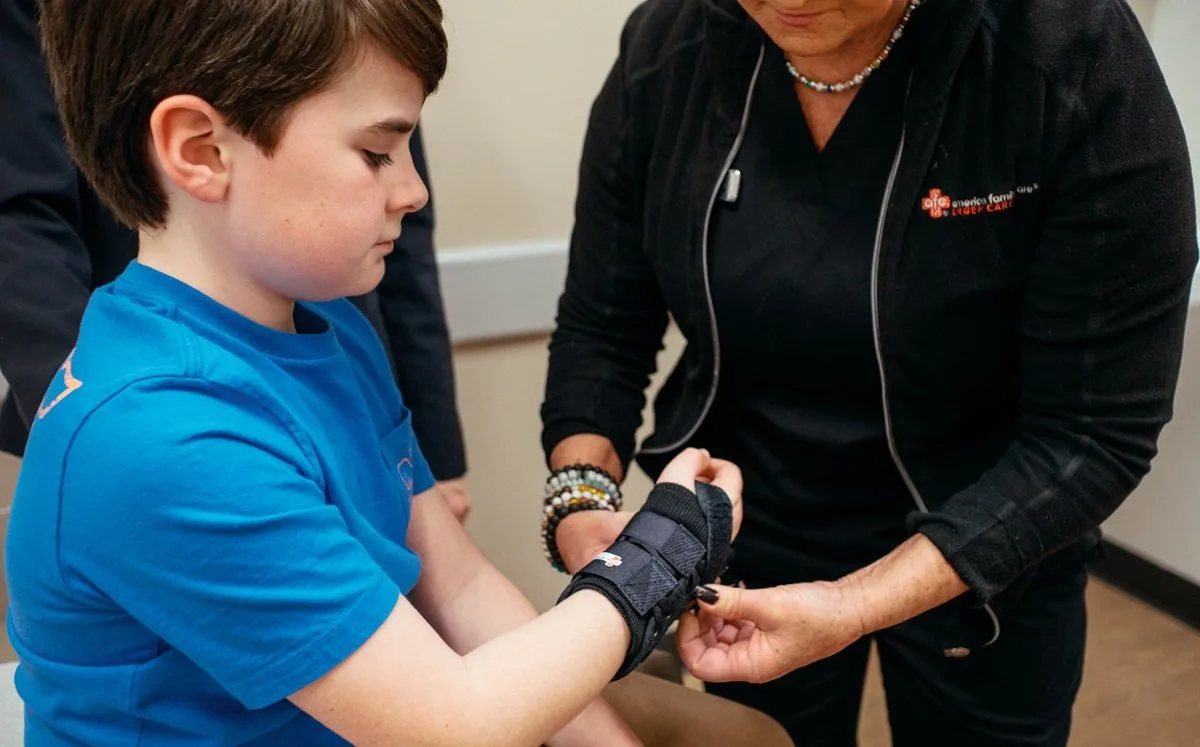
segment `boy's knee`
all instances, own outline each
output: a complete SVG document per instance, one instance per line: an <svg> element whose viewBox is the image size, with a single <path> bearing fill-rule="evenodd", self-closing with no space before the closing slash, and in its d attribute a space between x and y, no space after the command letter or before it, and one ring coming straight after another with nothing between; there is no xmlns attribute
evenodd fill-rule
<svg viewBox="0 0 1200 747"><path fill-rule="evenodd" d="M764 713L713 695L693 690L666 680L635 673L626 679L610 686L604 695L647 747L734 747L738 745L751 745L755 747L793 747L792 741L782 726Z"/></svg>

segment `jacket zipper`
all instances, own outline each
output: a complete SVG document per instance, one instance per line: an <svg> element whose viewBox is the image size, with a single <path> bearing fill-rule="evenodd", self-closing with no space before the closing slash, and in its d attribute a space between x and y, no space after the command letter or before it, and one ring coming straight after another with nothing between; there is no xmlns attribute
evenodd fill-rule
<svg viewBox="0 0 1200 747"><path fill-rule="evenodd" d="M894 158L881 205L873 251L870 283L871 287L871 308L873 339L881 386L882 409L887 445L893 461L918 509L923 513L929 513L927 505L910 475L898 451L894 436L887 392L887 381L881 343L878 281L880 260L887 212L891 199L905 146L907 126L902 126L899 144ZM983 646L991 646L1000 636L1000 622L990 604L985 604L984 609L991 621L993 628L992 636Z"/></svg>
<svg viewBox="0 0 1200 747"><path fill-rule="evenodd" d="M739 129L709 198L703 226L701 254L705 293L713 347L713 378L706 401L696 421L684 436L665 446L641 449L642 454L662 454L679 448L692 438L705 420L716 398L720 376L720 339L710 281L708 257L709 230L713 209L726 175L740 149L746 131L755 89L765 55L765 44L760 47L759 55L750 81ZM928 507L911 477L899 454L894 437L887 393L887 382L882 353L878 301L878 274L887 210L890 203L905 146L907 126L903 126L881 205L873 250L870 285L873 339L880 380L885 435L889 451L906 487L919 510L928 514ZM993 636L983 646L991 646L1000 636L1000 621L989 603L983 607L992 622Z"/></svg>
<svg viewBox="0 0 1200 747"><path fill-rule="evenodd" d="M713 376L708 396L698 418L685 435L668 445L640 450L645 454L661 454L677 449L689 441L699 429L714 403L718 391L721 358L719 333L709 274L708 249L710 224L716 200L730 168L739 151L745 135L757 80L760 74L765 54L765 42L760 48L757 60L750 82L739 128L733 144L725 160L709 199L703 225L701 253L706 305L708 311L713 351Z"/></svg>

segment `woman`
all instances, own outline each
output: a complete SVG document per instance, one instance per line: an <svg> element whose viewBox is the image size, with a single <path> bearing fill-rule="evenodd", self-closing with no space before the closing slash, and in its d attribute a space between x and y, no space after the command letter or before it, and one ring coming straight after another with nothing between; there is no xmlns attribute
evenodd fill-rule
<svg viewBox="0 0 1200 747"><path fill-rule="evenodd" d="M853 745L870 642L878 645L895 745L1065 745L1083 664L1085 561L1096 551L1100 526L1148 471L1159 432L1170 417L1197 244L1193 192L1182 128L1148 44L1127 4L1115 0L652 0L635 11L624 32L618 59L593 108L582 163L569 272L552 346L542 434L552 470L582 463L620 479L632 456L647 382L670 314L687 340L686 352L655 401L656 431L642 446L637 461L651 476L681 447L697 444L741 465L745 475L746 517L729 574L753 590L719 588L719 601L680 629L683 658L699 677L718 684L712 691L767 711L804 745ZM574 569L613 536L627 516L603 510L603 489L546 519L544 535L551 560Z"/></svg>

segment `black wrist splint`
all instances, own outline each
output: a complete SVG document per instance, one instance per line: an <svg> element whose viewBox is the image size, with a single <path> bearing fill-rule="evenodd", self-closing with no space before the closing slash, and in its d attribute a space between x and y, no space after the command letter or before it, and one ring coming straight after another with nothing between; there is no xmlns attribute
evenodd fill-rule
<svg viewBox="0 0 1200 747"><path fill-rule="evenodd" d="M697 482L695 494L680 485L664 482L653 489L644 506L631 520L616 542L579 571L565 589L559 601L582 589L596 590L607 597L623 614L631 632L630 645L624 663L613 680L620 679L634 670L654 649L670 626L691 605L693 589L698 585L713 582L726 568L731 557L732 508L728 497L719 487Z"/></svg>

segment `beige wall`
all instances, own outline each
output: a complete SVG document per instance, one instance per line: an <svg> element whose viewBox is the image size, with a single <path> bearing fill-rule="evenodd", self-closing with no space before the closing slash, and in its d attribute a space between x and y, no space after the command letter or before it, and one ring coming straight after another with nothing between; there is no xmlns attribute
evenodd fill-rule
<svg viewBox="0 0 1200 747"><path fill-rule="evenodd" d="M558 0L443 0L451 46L450 65L442 88L425 106L424 129L437 208L439 251L566 237L570 230L577 167L589 108L616 55L620 31L636 0L577 2ZM552 605L565 581L542 558L539 529L541 493L547 473L540 447L540 406L546 370L546 338L540 337L461 346L456 352L457 387L466 436L475 508L468 527L487 555L542 608ZM632 477L629 492L645 494L645 478L639 474Z"/></svg>
<svg viewBox="0 0 1200 747"><path fill-rule="evenodd" d="M547 474L539 442L540 422L538 414L546 372L546 337L536 337L493 344L462 346L456 353L457 385L469 457L474 509L467 527L486 555L542 609L552 606L566 579L551 569L542 554L540 535L541 496ZM636 468L624 488L635 507L648 491L650 482ZM669 336L670 343L660 357L659 370L667 369L682 347L678 336Z"/></svg>
<svg viewBox="0 0 1200 747"><path fill-rule="evenodd" d="M1200 583L1200 502L1195 499L1200 479L1200 405L1200 282L1193 287L1187 334L1173 422L1166 427L1160 439L1160 452L1147 479L1105 526L1110 539L1195 582ZM1200 31L1200 3L1195 0L1144 1L1134 6L1141 16L1179 110L1191 150L1193 171L1200 176L1200 78L1196 71L1195 35Z"/></svg>
<svg viewBox="0 0 1200 747"><path fill-rule="evenodd" d="M566 236L570 227L576 170L588 111L616 55L620 29L636 2L629 0L442 0L451 46L449 70L442 87L425 106L424 123L438 211L438 239L441 249Z"/></svg>

